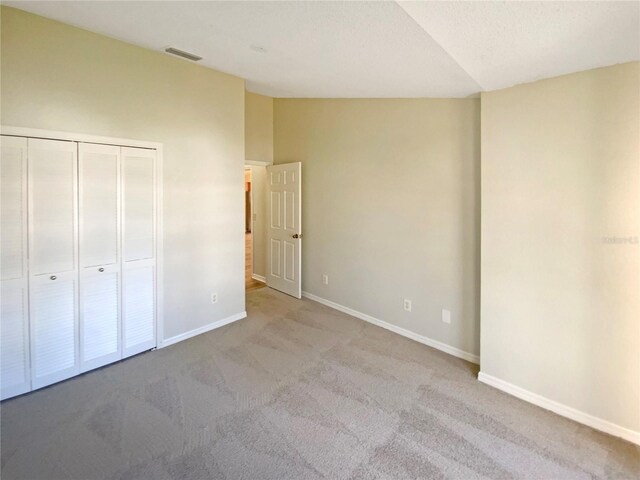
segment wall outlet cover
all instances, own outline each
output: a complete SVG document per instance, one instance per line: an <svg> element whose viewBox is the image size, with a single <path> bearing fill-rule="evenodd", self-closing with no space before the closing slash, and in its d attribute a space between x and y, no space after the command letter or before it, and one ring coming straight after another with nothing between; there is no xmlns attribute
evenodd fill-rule
<svg viewBox="0 0 640 480"><path fill-rule="evenodd" d="M403 306L404 310L410 312L411 312L412 308L412 304L411 300L407 299L404 299Z"/></svg>
<svg viewBox="0 0 640 480"><path fill-rule="evenodd" d="M442 312L442 321L447 324L450 324L451 322L451 313L449 310L443 309Z"/></svg>

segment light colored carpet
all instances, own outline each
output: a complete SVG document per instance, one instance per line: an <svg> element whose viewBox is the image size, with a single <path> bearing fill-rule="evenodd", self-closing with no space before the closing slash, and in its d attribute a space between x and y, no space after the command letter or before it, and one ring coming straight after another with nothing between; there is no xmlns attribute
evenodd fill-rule
<svg viewBox="0 0 640 480"><path fill-rule="evenodd" d="M241 479L440 479L509 478L550 479L635 478L640 470L640 448L532 406L477 382L475 366L308 300L299 301L266 288L248 295L248 318L176 345L145 354L1 404L2 479Z"/></svg>

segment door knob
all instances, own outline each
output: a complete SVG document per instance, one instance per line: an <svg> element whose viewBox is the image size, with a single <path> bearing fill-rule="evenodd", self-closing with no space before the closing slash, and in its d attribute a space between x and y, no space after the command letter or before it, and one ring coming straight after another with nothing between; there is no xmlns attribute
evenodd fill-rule
<svg viewBox="0 0 640 480"><path fill-rule="evenodd" d="M297 238L301 238L304 236L301 234L296 234L292 235L292 238L297 239Z"/></svg>
<svg viewBox="0 0 640 480"><path fill-rule="evenodd" d="M100 272L104 272L104 268L102 267L101 267L97 270Z"/></svg>
<svg viewBox="0 0 640 480"><path fill-rule="evenodd" d="M53 275L51 277L50 275L50 280L56 280L57 278L57 276Z"/></svg>

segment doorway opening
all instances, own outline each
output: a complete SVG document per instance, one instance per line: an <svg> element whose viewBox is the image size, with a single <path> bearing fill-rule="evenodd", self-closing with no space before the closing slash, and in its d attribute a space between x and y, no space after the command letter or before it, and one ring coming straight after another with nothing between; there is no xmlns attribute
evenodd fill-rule
<svg viewBox="0 0 640 480"><path fill-rule="evenodd" d="M245 167L244 175L245 193L245 291L248 292L262 288L265 286L264 280L260 281L260 276L255 274L254 265L254 261L256 256L255 247L261 242L256 242L254 237L256 233L256 226L258 214L256 210L260 210L260 198L254 198L254 176L251 167ZM258 206L254 203L258 200Z"/></svg>

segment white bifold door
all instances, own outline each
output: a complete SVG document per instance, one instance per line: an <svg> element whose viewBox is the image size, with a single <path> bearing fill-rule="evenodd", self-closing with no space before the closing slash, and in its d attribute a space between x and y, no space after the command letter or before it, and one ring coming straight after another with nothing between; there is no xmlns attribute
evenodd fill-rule
<svg viewBox="0 0 640 480"><path fill-rule="evenodd" d="M268 261L266 283L270 287L301 299L301 252L302 248L301 211L301 162L293 163L277 165L267 167L267 173L269 185L269 197L268 202L269 216L267 246L268 250Z"/></svg>
<svg viewBox="0 0 640 480"><path fill-rule="evenodd" d="M33 390L78 374L80 365L78 347L78 281L77 202L77 146L76 142L35 139L28 138L29 267L30 331L32 386Z"/></svg>
<svg viewBox="0 0 640 480"><path fill-rule="evenodd" d="M1 221L1 251L0 398L7 398L42 387L155 347L156 343L156 273L157 263L156 240L156 150L59 140L41 139L2 135L0 139Z"/></svg>
<svg viewBox="0 0 640 480"><path fill-rule="evenodd" d="M156 347L155 296L156 261L155 220L156 197L155 180L155 164L156 154L155 150L136 148L122 148L123 222L122 294L123 308L123 358Z"/></svg>
<svg viewBox="0 0 640 480"><path fill-rule="evenodd" d="M80 256L81 262L80 299L80 343L82 355L82 372L156 347L155 332L155 150L80 143Z"/></svg>
<svg viewBox="0 0 640 480"><path fill-rule="evenodd" d="M0 142L0 255L0 319L0 398L6 398L29 391L31 382L30 375L28 305L27 226L27 139L19 137L1 137Z"/></svg>
<svg viewBox="0 0 640 480"><path fill-rule="evenodd" d="M79 218L80 240L80 337L81 371L86 371L118 360L122 357L121 326L121 285L120 242L121 220L120 189L121 147L117 146L79 143Z"/></svg>

